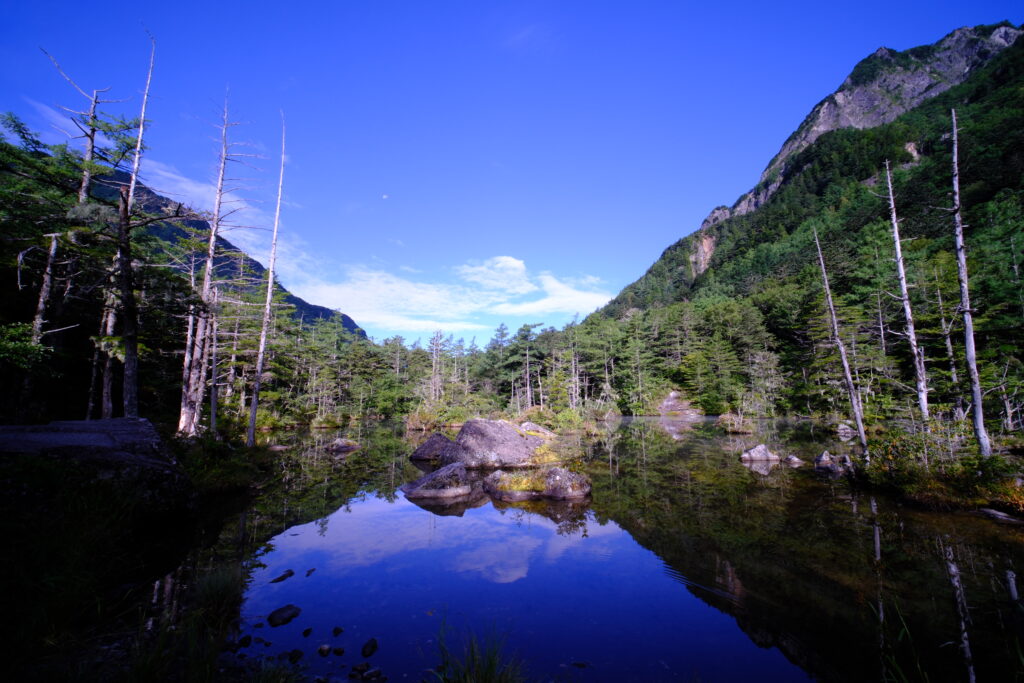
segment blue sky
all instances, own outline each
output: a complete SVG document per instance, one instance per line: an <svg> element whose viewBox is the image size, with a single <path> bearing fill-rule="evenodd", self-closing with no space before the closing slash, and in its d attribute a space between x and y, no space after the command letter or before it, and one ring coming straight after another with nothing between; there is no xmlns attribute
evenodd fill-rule
<svg viewBox="0 0 1024 683"><path fill-rule="evenodd" d="M80 3L35 1L8 5L0 30L0 110L15 112L51 140L61 139L60 106L80 107L84 100L59 76L39 47L45 48L84 89L111 86L110 96L129 100L109 109L136 113L148 58L147 30L158 40L144 179L152 188L208 209L216 161L215 122L227 91L236 139L267 158L240 171L240 222L262 229L234 229L226 236L266 263L279 142L279 110L288 118L288 150L279 273L282 284L311 302L345 311L378 340L393 335L427 339L436 328L484 345L498 323L562 326L578 313L582 318L642 274L667 246L696 229L712 207L731 203L756 183L762 169L815 103L834 90L858 61L882 45L900 50L935 41L959 26L1024 20L1020 2L709 3L632 1L397 1L145 3L87 17Z"/></svg>

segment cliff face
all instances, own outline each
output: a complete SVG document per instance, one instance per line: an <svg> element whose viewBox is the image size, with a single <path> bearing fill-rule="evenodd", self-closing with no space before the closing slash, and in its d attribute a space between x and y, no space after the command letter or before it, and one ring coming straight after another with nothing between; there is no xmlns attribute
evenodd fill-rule
<svg viewBox="0 0 1024 683"><path fill-rule="evenodd" d="M685 293L696 279L711 266L716 250L722 243L720 232L732 229L723 224L736 217L753 213L766 204L787 181L788 163L826 133L841 129L867 129L887 124L932 98L964 82L974 73L1016 42L1024 30L1005 23L999 25L959 28L934 44L898 51L882 47L856 65L837 90L815 106L770 162L754 188L740 197L731 207L720 206L712 210L695 233L668 247L661 257L641 279L625 288L604 310L612 314L639 305L650 289L644 281L651 277L668 277L677 293ZM918 151L911 140L906 152L916 159Z"/></svg>
<svg viewBox="0 0 1024 683"><path fill-rule="evenodd" d="M900 53L883 46L858 64L837 91L816 105L770 163L761 177L760 184L765 185L784 168L786 161L793 155L804 149L826 132L842 128L870 128L894 121L897 117L933 97L964 81L976 69L1016 41L1023 31L1004 24L995 28L989 27L961 28L954 31L934 45L917 47Z"/></svg>

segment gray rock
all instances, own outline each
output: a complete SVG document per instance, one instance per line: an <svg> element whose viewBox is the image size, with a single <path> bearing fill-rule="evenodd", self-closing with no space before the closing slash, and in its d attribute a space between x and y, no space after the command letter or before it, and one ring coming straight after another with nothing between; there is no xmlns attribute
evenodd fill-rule
<svg viewBox="0 0 1024 683"><path fill-rule="evenodd" d="M453 444L452 440L440 433L435 433L414 450L410 457L411 460L418 461L436 461L442 456L443 452Z"/></svg>
<svg viewBox="0 0 1024 683"><path fill-rule="evenodd" d="M741 453L741 460L746 461L776 461L780 460L779 456L773 453L763 444L758 444L758 445Z"/></svg>
<svg viewBox="0 0 1024 683"><path fill-rule="evenodd" d="M404 485L401 489L409 499L451 499L469 496L473 490L472 484L468 478L466 467L462 463L456 462L445 466L415 481Z"/></svg>
<svg viewBox="0 0 1024 683"><path fill-rule="evenodd" d="M548 446L551 439L502 420L473 419L466 422L452 445L445 449L439 462L443 465L460 462L470 469L535 467L555 462L557 458Z"/></svg>
<svg viewBox="0 0 1024 683"><path fill-rule="evenodd" d="M288 623L299 616L301 612L300 608L292 604L288 604L275 610L268 615L267 621L271 627L277 627Z"/></svg>
<svg viewBox="0 0 1024 683"><path fill-rule="evenodd" d="M550 439L554 438L557 436L555 432L547 428L530 421L525 421L520 424L520 428L529 432L536 433L543 437Z"/></svg>
<svg viewBox="0 0 1024 683"><path fill-rule="evenodd" d="M789 465L791 467L798 467L804 464L803 460L793 455L788 455L784 460L785 464Z"/></svg>

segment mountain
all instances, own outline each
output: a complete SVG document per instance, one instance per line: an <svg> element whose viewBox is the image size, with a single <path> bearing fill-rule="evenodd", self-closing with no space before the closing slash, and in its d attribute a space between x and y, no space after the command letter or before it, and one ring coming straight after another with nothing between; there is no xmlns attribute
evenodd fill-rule
<svg viewBox="0 0 1024 683"><path fill-rule="evenodd" d="M251 281L263 281L266 277L266 269L257 261L226 239L218 236L216 267L218 275L225 279L235 278L244 273ZM298 320L310 321L318 319L338 318L345 329L351 333L365 338L366 334L351 317L341 312L310 303L290 292L276 281L275 286L281 302L294 307L293 317ZM156 223L149 228L149 234L172 244L191 238L189 229L200 235L208 234L210 227L206 220L194 219L182 221ZM136 192L137 200L143 211L152 215L172 214L178 202L158 194L143 184L138 184ZM128 181L127 173L119 172L113 176L115 186ZM112 194L112 189L103 190L100 186L94 191L98 194ZM184 265L177 270L184 271Z"/></svg>
<svg viewBox="0 0 1024 683"><path fill-rule="evenodd" d="M621 317L634 309L644 309L686 299L715 274L707 272L717 265L733 265L748 250L786 236L818 209L814 206L829 184L841 180L870 181L887 157L908 164L919 164L925 140L921 130L894 129L889 125L969 80L984 91L987 67L1016 44L1023 30L1007 23L956 29L935 44L916 47L902 52L883 47L859 62L837 90L817 104L769 163L756 186L728 207L722 205L712 210L696 232L671 245L640 279L629 285L594 316ZM854 131L870 131L886 127L885 133L856 137ZM861 157L847 160L835 155L855 150Z"/></svg>

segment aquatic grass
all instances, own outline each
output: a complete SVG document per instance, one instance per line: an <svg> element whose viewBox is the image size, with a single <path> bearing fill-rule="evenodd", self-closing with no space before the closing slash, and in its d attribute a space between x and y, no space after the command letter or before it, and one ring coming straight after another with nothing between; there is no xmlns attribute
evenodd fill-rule
<svg viewBox="0 0 1024 683"><path fill-rule="evenodd" d="M527 680L523 672L524 665L521 659L513 655L507 655L504 651L504 638L490 634L481 641L474 633L467 633L461 657L455 655L449 648L447 642L448 627L442 623L438 638L438 646L441 662L436 668L427 672L434 678L426 679L447 683L519 683Z"/></svg>

